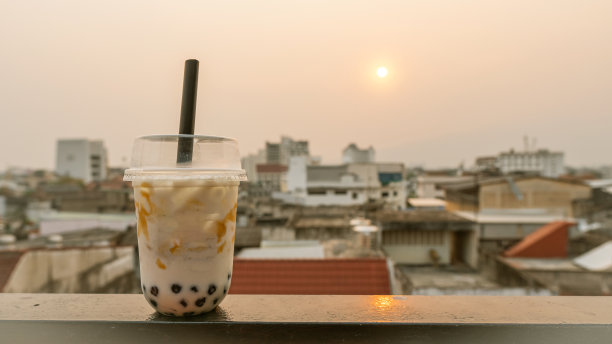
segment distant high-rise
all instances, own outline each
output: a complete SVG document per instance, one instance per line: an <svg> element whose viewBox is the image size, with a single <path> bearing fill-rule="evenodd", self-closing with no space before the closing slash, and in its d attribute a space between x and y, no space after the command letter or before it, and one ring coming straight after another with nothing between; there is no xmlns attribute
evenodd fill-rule
<svg viewBox="0 0 612 344"><path fill-rule="evenodd" d="M342 153L342 159L343 163L371 163L375 161L375 149L371 146L366 149L362 149L358 148L356 144L352 143L344 149Z"/></svg>
<svg viewBox="0 0 612 344"><path fill-rule="evenodd" d="M104 180L107 175L107 152L102 140L73 139L61 139L57 141L56 172L57 174L83 180L86 184L92 181L97 181Z"/></svg>
<svg viewBox="0 0 612 344"><path fill-rule="evenodd" d="M266 142L266 163L271 164L275 164L288 165L291 157L298 156L309 156L309 143L305 140L294 140L290 137L282 136L280 143L274 143Z"/></svg>

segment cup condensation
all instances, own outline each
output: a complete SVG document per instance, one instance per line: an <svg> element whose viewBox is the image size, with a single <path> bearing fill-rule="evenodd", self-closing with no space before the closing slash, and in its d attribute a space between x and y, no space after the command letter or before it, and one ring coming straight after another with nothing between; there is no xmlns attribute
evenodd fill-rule
<svg viewBox="0 0 612 344"><path fill-rule="evenodd" d="M185 316L195 315L210 311L220 303L228 292L231 283L236 220L238 188L240 181L245 179L244 171L240 169L239 155L236 141L222 138L194 136L193 161L187 164L176 164L171 155L176 144L177 135L146 137L138 139L135 145L132 167L126 171L125 179L132 181L137 218L137 228L142 291L149 303L159 312L166 315Z"/></svg>

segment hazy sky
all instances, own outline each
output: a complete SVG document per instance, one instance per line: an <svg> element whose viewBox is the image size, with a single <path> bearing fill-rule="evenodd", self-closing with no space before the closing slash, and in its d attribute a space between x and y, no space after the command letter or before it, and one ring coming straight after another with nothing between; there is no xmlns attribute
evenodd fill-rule
<svg viewBox="0 0 612 344"><path fill-rule="evenodd" d="M537 147L566 151L566 163L577 165L612 164L612 1L541 0L403 1L221 1L214 3L203 1L0 1L0 166L54 167L56 138L86 137L105 140L112 166L129 158L133 139L146 134L177 133L184 59L195 58L201 60L196 133L237 137L243 154L256 151L266 140L277 141L282 134L310 141L311 152L327 163L340 162L340 152L349 142L376 147L378 160L423 163L431 167L473 163L474 156L494 154L512 147L521 149L524 135L537 136ZM390 71L386 79L376 78L376 68L384 64Z"/></svg>

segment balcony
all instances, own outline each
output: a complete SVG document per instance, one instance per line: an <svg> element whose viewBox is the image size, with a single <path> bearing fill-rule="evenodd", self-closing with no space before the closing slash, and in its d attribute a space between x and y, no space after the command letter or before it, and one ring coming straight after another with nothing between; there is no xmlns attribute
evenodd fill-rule
<svg viewBox="0 0 612 344"><path fill-rule="evenodd" d="M452 296L433 297L419 296L343 296L231 295L214 311L202 316L190 318L169 318L153 312L141 295L55 294L0 294L0 332L3 343L115 343L128 342L152 344L157 343L300 343L310 342L331 343L339 342L354 343L563 343L609 343L612 336L612 298L604 297L486 297Z"/></svg>

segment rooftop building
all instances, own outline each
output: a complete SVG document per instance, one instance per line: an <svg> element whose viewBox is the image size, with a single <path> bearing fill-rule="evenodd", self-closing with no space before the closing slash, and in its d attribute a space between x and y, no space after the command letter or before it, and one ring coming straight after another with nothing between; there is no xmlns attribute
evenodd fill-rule
<svg viewBox="0 0 612 344"><path fill-rule="evenodd" d="M342 155L342 161L344 164L353 163L371 163L375 161L375 149L371 146L365 149L360 149L355 143L351 143L343 150Z"/></svg>

